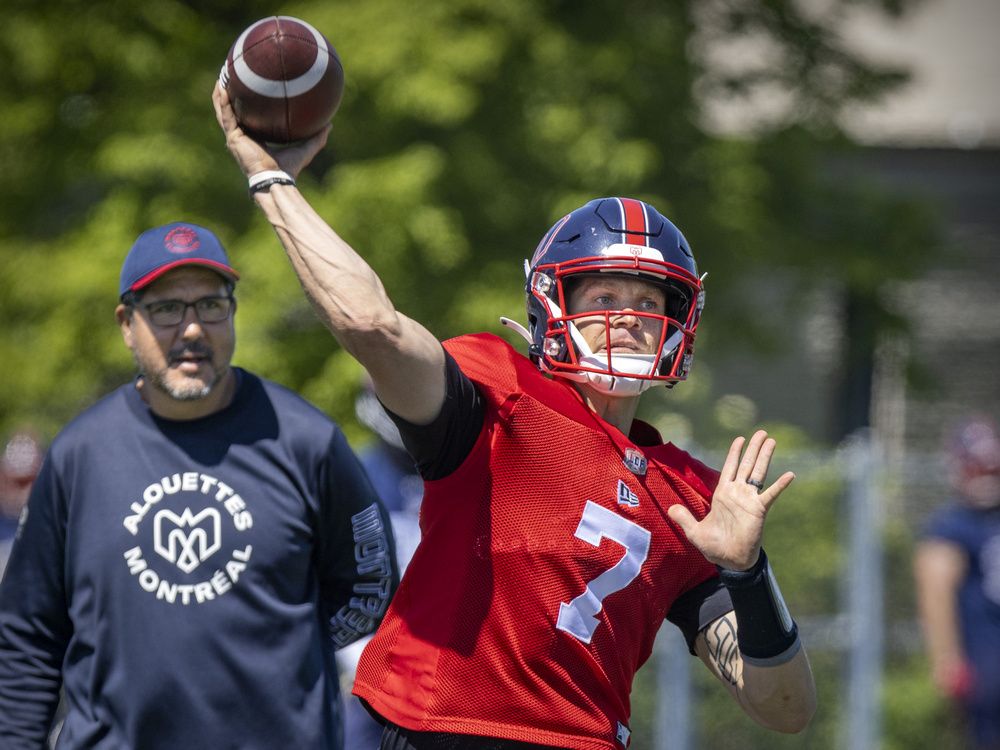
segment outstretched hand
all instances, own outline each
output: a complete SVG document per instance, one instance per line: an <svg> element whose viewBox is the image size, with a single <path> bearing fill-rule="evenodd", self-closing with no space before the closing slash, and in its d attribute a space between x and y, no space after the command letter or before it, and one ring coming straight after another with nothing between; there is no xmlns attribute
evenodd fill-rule
<svg viewBox="0 0 1000 750"><path fill-rule="evenodd" d="M786 472L767 488L761 489L748 481L757 482L763 487L776 442L761 429L751 437L744 452L744 437L735 438L730 448L708 514L699 522L684 505L676 504L669 507L668 516L680 526L691 543L711 562L722 567L735 570L748 570L758 560L765 518L777 497L788 487L796 476L791 472Z"/></svg>
<svg viewBox="0 0 1000 750"><path fill-rule="evenodd" d="M285 146L269 149L245 133L238 123L226 91L217 81L212 96L218 123L226 136L227 146L246 177L268 170L283 170L295 179L299 174L325 146L331 128L329 124L322 130L308 139Z"/></svg>

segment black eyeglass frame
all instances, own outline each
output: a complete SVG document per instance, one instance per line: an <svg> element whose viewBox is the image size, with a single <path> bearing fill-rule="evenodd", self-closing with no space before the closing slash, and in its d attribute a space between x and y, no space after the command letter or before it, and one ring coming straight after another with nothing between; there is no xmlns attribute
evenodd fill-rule
<svg viewBox="0 0 1000 750"><path fill-rule="evenodd" d="M142 308L153 325L163 328L173 327L182 323L186 317L188 308L194 308L196 317L201 324L214 324L223 322L231 318L236 306L236 298L231 294L226 295L212 295L200 298L192 302L187 302L177 299L168 299L147 303L134 303L134 306ZM156 320L156 313L151 309L166 304L173 304L181 306L180 314L174 322L163 322ZM207 319L203 317L204 310L199 310L199 305L209 302L221 302L226 301L225 314L217 319Z"/></svg>

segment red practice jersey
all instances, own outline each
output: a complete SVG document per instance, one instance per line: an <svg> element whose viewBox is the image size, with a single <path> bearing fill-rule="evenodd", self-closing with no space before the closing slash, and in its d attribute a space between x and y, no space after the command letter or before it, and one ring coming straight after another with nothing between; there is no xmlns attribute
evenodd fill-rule
<svg viewBox="0 0 1000 750"><path fill-rule="evenodd" d="M637 420L629 437L595 415L570 384L543 376L531 362L496 336L483 334L452 339L444 344L487 402L484 424L472 451L458 469L443 479L427 482L421 513L422 539L383 622L361 657L353 691L389 721L413 730L480 735L582 750L617 750L628 745L631 686L635 673L650 655L656 634L675 598L717 573L665 513L670 504L684 503L699 520L707 513L718 474L676 447L662 443L655 430Z"/></svg>

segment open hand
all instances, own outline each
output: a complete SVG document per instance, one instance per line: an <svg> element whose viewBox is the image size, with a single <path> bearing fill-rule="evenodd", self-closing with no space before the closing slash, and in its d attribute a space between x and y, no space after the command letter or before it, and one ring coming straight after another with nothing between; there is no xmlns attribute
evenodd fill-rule
<svg viewBox="0 0 1000 750"><path fill-rule="evenodd" d="M225 89L217 81L212 97L218 123L226 136L227 147L247 177L266 170L283 170L295 179L325 145L331 128L330 124L309 139L284 146L269 148L247 135L239 125Z"/></svg>
<svg viewBox="0 0 1000 750"><path fill-rule="evenodd" d="M668 516L680 526L691 543L711 562L722 567L735 570L748 570L758 559L765 518L772 504L794 479L793 472L786 472L768 487L761 489L747 481L757 482L763 487L776 442L760 429L751 437L741 458L745 441L743 437L736 438L730 447L708 514L699 522L684 505L676 504L669 507Z"/></svg>

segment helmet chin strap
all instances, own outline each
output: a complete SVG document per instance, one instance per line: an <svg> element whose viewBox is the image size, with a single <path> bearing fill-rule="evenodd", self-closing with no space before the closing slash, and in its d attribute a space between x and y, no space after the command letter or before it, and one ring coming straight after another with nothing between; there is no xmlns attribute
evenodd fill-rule
<svg viewBox="0 0 1000 750"><path fill-rule="evenodd" d="M684 338L678 329L664 343L660 357L650 354L610 354L610 372L572 372L548 370L552 374L574 382L585 383L595 390L603 394L616 397L626 397L637 396L659 382L645 377L635 377L654 375L662 360L673 354ZM573 322L568 320L567 325L573 344L579 353L579 360L582 365L596 369L608 369L609 358L594 354ZM532 335L521 323L501 315L500 322L520 335L531 345ZM551 316L562 317L559 306L547 299Z"/></svg>
<svg viewBox="0 0 1000 750"><path fill-rule="evenodd" d="M616 396L630 396L637 395L653 385L655 381L623 377L619 377L593 372L570 372L549 370L552 374L574 382L587 383L600 392ZM652 355L612 355L612 366L615 372L634 374L647 374L652 366ZM588 353L580 357L581 363L591 367L605 367L608 361L591 353L574 325L570 324L571 333L578 347ZM528 330L517 321L501 316L500 321L503 325L515 331L531 344L532 338Z"/></svg>
<svg viewBox="0 0 1000 750"><path fill-rule="evenodd" d="M597 369L607 369L610 365L610 372L595 372L587 371L573 374L570 379L586 383L595 390L606 395L616 397L630 397L639 395L658 383L658 381L639 376L649 376L654 375L662 360L670 355L677 347L682 339L680 331L676 331L664 343L661 355L612 353L607 357L594 354L573 322L569 321L567 325L573 342L579 353L579 360L582 365Z"/></svg>

